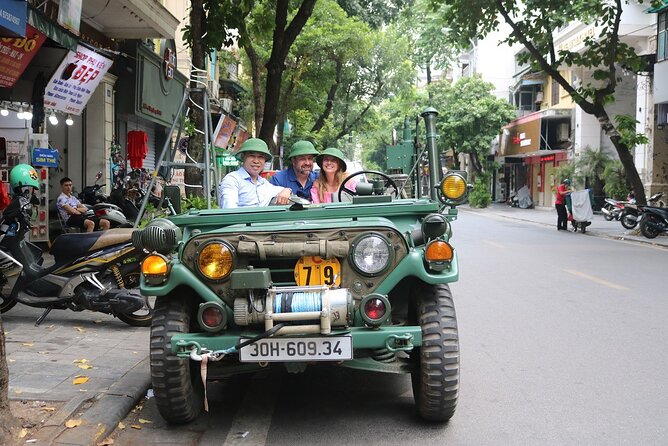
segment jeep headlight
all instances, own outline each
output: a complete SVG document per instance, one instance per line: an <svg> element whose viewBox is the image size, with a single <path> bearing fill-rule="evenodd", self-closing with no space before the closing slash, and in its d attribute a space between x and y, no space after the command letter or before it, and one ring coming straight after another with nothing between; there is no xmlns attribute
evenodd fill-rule
<svg viewBox="0 0 668 446"><path fill-rule="evenodd" d="M232 247L226 243L218 241L213 241L203 246L197 253L196 264L198 271L206 278L213 280L221 280L227 278L233 269L235 256Z"/></svg>
<svg viewBox="0 0 668 446"><path fill-rule="evenodd" d="M441 196L442 200L448 204L455 204L460 202L465 198L467 191L467 184L463 174L453 172L446 174L441 183L440 188Z"/></svg>
<svg viewBox="0 0 668 446"><path fill-rule="evenodd" d="M394 253L393 248L389 240L380 234L375 233L371 233L360 236L352 242L350 258L352 264L356 270L365 275L376 275L381 273L387 269L393 260Z"/></svg>

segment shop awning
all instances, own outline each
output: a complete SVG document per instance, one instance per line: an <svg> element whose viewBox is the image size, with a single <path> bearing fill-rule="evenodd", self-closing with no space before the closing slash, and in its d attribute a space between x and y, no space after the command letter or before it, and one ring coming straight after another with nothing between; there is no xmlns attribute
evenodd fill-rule
<svg viewBox="0 0 668 446"><path fill-rule="evenodd" d="M649 13L658 13L668 9L668 0L662 0L662 2L659 6L650 8L646 11Z"/></svg>
<svg viewBox="0 0 668 446"><path fill-rule="evenodd" d="M108 37L118 39L166 38L173 39L180 23L179 19L175 17L157 0L86 0L82 5L82 20Z"/></svg>
<svg viewBox="0 0 668 446"><path fill-rule="evenodd" d="M28 23L51 39L59 44L63 47L75 52L79 41L77 36L67 31L56 23L51 21L41 13L29 7L28 12Z"/></svg>

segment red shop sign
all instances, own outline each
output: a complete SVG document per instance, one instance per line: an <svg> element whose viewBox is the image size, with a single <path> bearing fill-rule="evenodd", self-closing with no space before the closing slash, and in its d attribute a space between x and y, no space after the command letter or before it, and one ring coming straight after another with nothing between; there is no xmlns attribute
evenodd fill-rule
<svg viewBox="0 0 668 446"><path fill-rule="evenodd" d="M0 87L9 88L13 87L25 70L46 39L46 36L27 23L26 28L26 38L20 38L4 37L0 38Z"/></svg>

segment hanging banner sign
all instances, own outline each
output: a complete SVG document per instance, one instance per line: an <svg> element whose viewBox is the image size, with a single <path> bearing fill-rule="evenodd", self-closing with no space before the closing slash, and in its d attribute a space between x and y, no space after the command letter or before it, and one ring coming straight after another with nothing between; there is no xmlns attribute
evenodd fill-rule
<svg viewBox="0 0 668 446"><path fill-rule="evenodd" d="M14 38L4 37L0 38L0 87L7 88L12 88L18 80L25 70L46 39L46 36L28 24L26 27L27 35L25 38Z"/></svg>
<svg viewBox="0 0 668 446"><path fill-rule="evenodd" d="M95 90L103 77L112 65L113 61L79 44L76 52L69 52L58 68L45 88L44 103L45 108L52 108L69 114L80 115Z"/></svg>
<svg viewBox="0 0 668 446"><path fill-rule="evenodd" d="M5 0L0 5L0 35L7 36L26 37L27 7L27 2L24 0Z"/></svg>
<svg viewBox="0 0 668 446"><path fill-rule="evenodd" d="M58 150L51 149L47 148L43 148L35 147L32 153L32 166L51 167L58 167Z"/></svg>
<svg viewBox="0 0 668 446"><path fill-rule="evenodd" d="M249 138L249 133L242 129L238 129L235 140L234 151L235 153L240 149L242 144Z"/></svg>
<svg viewBox="0 0 668 446"><path fill-rule="evenodd" d="M227 116L221 116L218 122L214 135L214 146L215 146L221 149L226 149L229 142L231 138L237 123L234 120Z"/></svg>

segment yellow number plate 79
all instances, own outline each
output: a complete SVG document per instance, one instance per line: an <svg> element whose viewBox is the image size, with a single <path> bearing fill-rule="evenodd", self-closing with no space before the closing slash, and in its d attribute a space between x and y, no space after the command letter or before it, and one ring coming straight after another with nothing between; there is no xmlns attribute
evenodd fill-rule
<svg viewBox="0 0 668 446"><path fill-rule="evenodd" d="M327 259L323 259L318 256L304 256L299 259L294 268L294 275L297 286L334 285L340 286L341 282L341 268L340 263L337 258Z"/></svg>

